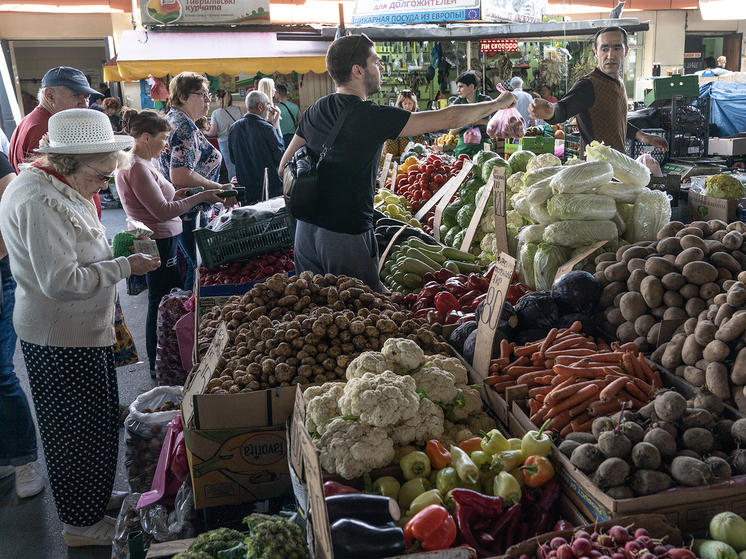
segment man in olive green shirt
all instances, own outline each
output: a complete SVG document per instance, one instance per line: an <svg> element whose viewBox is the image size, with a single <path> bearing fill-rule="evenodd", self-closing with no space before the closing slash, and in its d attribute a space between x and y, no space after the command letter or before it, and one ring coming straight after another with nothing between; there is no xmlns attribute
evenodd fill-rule
<svg viewBox="0 0 746 559"><path fill-rule="evenodd" d="M297 123L300 117L300 109L296 104L288 100L287 91L287 87L281 83L276 86L276 106L280 111L280 130L286 149L291 141L297 127Z"/></svg>

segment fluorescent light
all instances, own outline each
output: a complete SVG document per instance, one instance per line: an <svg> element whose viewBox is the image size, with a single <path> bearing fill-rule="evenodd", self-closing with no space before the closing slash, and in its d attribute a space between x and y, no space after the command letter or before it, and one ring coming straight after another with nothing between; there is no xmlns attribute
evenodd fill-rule
<svg viewBox="0 0 746 559"><path fill-rule="evenodd" d="M743 0L699 0L699 4L701 15L703 20L733 20L746 19L746 5Z"/></svg>
<svg viewBox="0 0 746 559"><path fill-rule="evenodd" d="M114 9L108 5L87 5L73 6L59 5L55 6L46 4L25 4L0 2L0 12L16 12L49 13L74 13L78 14L101 13L125 13L120 9Z"/></svg>

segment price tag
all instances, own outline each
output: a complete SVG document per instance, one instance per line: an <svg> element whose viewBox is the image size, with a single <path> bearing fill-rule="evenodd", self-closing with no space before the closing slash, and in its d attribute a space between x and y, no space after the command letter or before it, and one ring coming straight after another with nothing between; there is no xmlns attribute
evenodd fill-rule
<svg viewBox="0 0 746 559"><path fill-rule="evenodd" d="M378 187L382 189L385 185L386 179L388 175L393 157L391 153L387 153L384 158L384 162L381 168L381 171L378 178Z"/></svg>
<svg viewBox="0 0 746 559"><path fill-rule="evenodd" d="M558 268L554 280L556 282L565 274L573 270L574 266L589 256L594 252L605 245L609 241L603 240L605 241L599 241L589 247L584 251L574 257Z"/></svg>
<svg viewBox="0 0 746 559"><path fill-rule="evenodd" d="M499 255L489 287L478 325L473 366L482 379L488 376L494 338L498 325L513 272L516 264L516 260L502 251Z"/></svg>
<svg viewBox="0 0 746 559"><path fill-rule="evenodd" d="M464 160L462 169L458 174L447 181L422 207L415 215L414 218L420 221L441 199L445 197L449 200L464 181L471 170L473 164L469 160Z"/></svg>
<svg viewBox="0 0 746 559"><path fill-rule="evenodd" d="M405 224L397 231L391 239L389 243L382 254L379 261L378 271L379 275L384 266L386 258L400 236L409 225Z"/></svg>
<svg viewBox="0 0 746 559"><path fill-rule="evenodd" d="M468 173L459 173L440 188L442 190L449 189L449 191L444 194L438 203L434 212L433 227L433 236L437 241L441 242L440 233L440 227L442 223L442 213L449 204L452 197L460 188L465 181ZM471 169L471 163L469 163L469 169ZM466 161L464 165L466 168Z"/></svg>
<svg viewBox="0 0 746 559"><path fill-rule="evenodd" d="M330 528L323 489L323 484L320 464L316 449L309 436L304 436L301 440L305 473L308 490L308 503L313 529L315 555L316 559L334 559Z"/></svg>
<svg viewBox="0 0 746 559"><path fill-rule="evenodd" d="M395 188L398 171L398 165L395 161L391 163L391 178L390 189L393 193L395 189ZM385 183L384 181L384 185L385 187Z"/></svg>

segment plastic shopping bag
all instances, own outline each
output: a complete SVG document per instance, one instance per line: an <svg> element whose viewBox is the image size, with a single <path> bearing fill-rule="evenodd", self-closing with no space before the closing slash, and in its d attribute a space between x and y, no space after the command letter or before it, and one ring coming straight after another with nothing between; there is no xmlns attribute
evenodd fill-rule
<svg viewBox="0 0 746 559"><path fill-rule="evenodd" d="M475 127L471 127L465 131L463 137L463 142L467 144L479 144L482 139L481 131Z"/></svg>
<svg viewBox="0 0 746 559"><path fill-rule="evenodd" d="M500 110L492 116L487 125L487 133L490 137L507 138L521 138L524 134L525 123L519 112L514 107Z"/></svg>

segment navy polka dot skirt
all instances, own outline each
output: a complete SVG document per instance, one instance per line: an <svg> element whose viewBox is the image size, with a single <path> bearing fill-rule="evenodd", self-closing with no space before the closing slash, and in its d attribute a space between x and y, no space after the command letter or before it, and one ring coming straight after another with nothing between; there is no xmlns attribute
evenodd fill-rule
<svg viewBox="0 0 746 559"><path fill-rule="evenodd" d="M37 345L20 341L28 374L51 485L59 516L62 522L76 526L88 526L102 520L112 491L116 472L118 445L118 391L113 347L69 348Z"/></svg>

